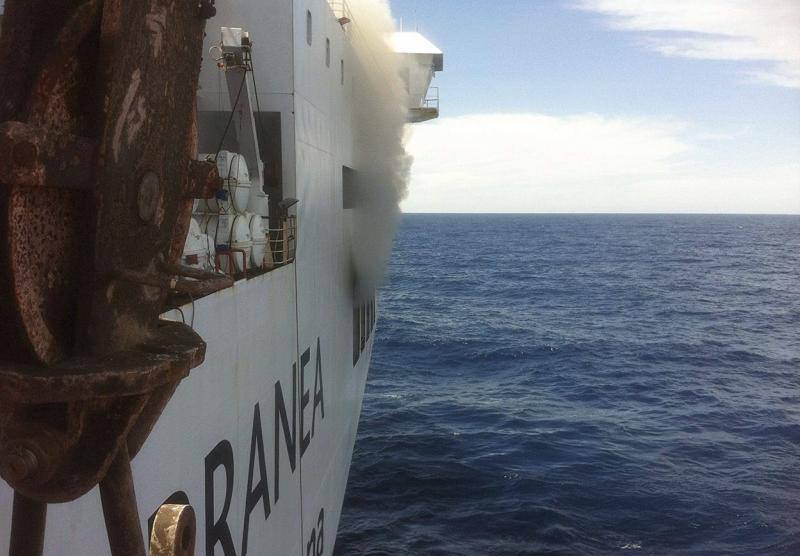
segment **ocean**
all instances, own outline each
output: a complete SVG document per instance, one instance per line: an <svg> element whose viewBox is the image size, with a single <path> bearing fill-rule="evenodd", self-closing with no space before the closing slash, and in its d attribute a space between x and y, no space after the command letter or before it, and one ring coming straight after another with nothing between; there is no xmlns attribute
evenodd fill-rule
<svg viewBox="0 0 800 556"><path fill-rule="evenodd" d="M380 295L380 320L335 555L654 554L800 554L800 216L619 215L405 215L397 235L387 282Z"/></svg>

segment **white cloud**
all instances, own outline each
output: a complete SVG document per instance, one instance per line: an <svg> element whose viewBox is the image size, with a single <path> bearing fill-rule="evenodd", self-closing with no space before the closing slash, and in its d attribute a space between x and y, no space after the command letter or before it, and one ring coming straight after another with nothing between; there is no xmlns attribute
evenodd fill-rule
<svg viewBox="0 0 800 556"><path fill-rule="evenodd" d="M415 127L407 148L414 157L409 198L402 204L405 212L800 212L800 165L776 166L768 171L742 171L741 167L719 170L714 165L710 169L696 161L698 146L714 140L701 133L689 140L689 126L673 121L603 117L595 114L561 117L525 113L521 114L484 114L442 119Z"/></svg>
<svg viewBox="0 0 800 556"><path fill-rule="evenodd" d="M646 45L665 55L702 59L760 62L763 67L746 72L753 78L762 82L800 89L800 0L581 0L578 6L583 9L609 15L615 28L647 32Z"/></svg>

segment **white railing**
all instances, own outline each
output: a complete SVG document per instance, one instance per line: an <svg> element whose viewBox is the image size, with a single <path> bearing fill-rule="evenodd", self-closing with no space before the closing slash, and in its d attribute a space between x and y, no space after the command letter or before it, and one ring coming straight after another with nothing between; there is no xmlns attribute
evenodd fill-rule
<svg viewBox="0 0 800 556"><path fill-rule="evenodd" d="M330 6L336 18L341 25L344 25L352 21L352 15L347 0L328 0Z"/></svg>
<svg viewBox="0 0 800 556"><path fill-rule="evenodd" d="M270 228L268 232L270 251L272 257L271 268L285 265L294 261L296 254L297 226L297 221L295 216L289 216L280 219L280 227L276 228Z"/></svg>
<svg viewBox="0 0 800 556"><path fill-rule="evenodd" d="M435 108L438 112L439 106L439 87L430 87L428 90L422 106L424 108Z"/></svg>

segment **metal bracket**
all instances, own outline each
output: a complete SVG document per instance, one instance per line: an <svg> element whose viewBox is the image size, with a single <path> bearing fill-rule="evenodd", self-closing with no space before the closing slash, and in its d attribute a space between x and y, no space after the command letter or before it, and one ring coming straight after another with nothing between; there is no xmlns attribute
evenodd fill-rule
<svg viewBox="0 0 800 556"><path fill-rule="evenodd" d="M155 516L150 541L150 556L192 556L194 553L196 537L196 522L195 513L191 505L165 504L160 507Z"/></svg>

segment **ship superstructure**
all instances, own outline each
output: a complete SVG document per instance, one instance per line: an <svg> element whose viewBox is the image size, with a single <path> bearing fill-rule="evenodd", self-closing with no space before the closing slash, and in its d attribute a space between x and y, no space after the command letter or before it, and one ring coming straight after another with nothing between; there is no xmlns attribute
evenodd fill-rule
<svg viewBox="0 0 800 556"><path fill-rule="evenodd" d="M131 465L141 528L148 540L163 505L192 506L197 517L196 550L198 554L331 554L335 541L371 355L377 312L375 274L362 270L380 263L383 256L368 252L376 245L362 239L392 232L391 227L370 227L384 208L374 192L393 184L373 182L394 179L402 160L386 160L401 152L402 124L438 117L438 100L428 95L434 72L443 70L442 52L417 33L387 37L387 23L370 20L382 10L368 1L309 0L217 0L216 15L207 21L197 96L197 160L217 169L223 187L194 201L179 264L193 277L219 280L217 286L204 291L172 288L162 320L184 324L206 342L205 361L181 381ZM98 488L74 501L49 505L44 552L49 554L105 553L108 539ZM0 552L8 551L13 490L3 485L0 491ZM155 49L165 29L156 17L149 43ZM393 135L373 135L381 127L398 126Z"/></svg>

